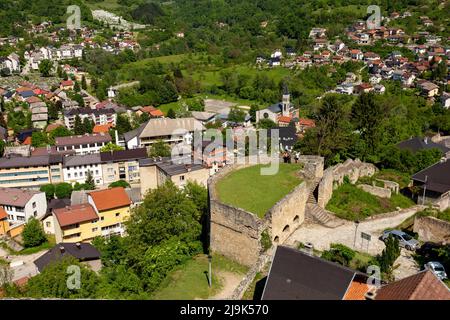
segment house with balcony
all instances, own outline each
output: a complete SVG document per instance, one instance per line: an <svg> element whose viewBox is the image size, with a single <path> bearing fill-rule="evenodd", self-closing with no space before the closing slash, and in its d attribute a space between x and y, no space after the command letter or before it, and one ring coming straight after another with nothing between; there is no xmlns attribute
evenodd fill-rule
<svg viewBox="0 0 450 320"><path fill-rule="evenodd" d="M88 195L88 203L94 208L95 212L98 216L98 230L101 236L122 235L125 233L125 227L123 223L130 217L131 206L132 202L124 188L120 187L113 188L89 192Z"/></svg>
<svg viewBox="0 0 450 320"><path fill-rule="evenodd" d="M58 183L63 182L62 171L62 155L46 154L47 155L33 156L15 156L11 155L7 157L0 158L0 187L39 189L41 185L52 183Z"/></svg>
<svg viewBox="0 0 450 320"><path fill-rule="evenodd" d="M103 125L110 124L115 126L117 117L115 109L110 108L94 109L88 107L86 108L73 108L69 109L64 112L64 120L66 127L73 131L74 127L76 116L79 116L82 121L86 118L91 119L95 125Z"/></svg>
<svg viewBox="0 0 450 320"><path fill-rule="evenodd" d="M96 153L100 152L100 149L112 141L112 139L109 133L100 133L98 134L88 134L75 136L59 137L55 137L55 144L57 152L65 152L73 150L78 155L84 155Z"/></svg>
<svg viewBox="0 0 450 320"><path fill-rule="evenodd" d="M199 131L204 131L205 129L204 124L192 117L190 118L179 118L175 119L167 118L153 118L136 129L124 134L120 143L128 149L134 149L140 147L149 147L154 143L161 140L172 145L183 142L187 144L192 144L193 136L194 132Z"/></svg>
<svg viewBox="0 0 450 320"><path fill-rule="evenodd" d="M77 183L84 184L90 171L96 185L103 185L103 174L100 153L95 153L93 154L68 156L64 157L63 162L63 171L64 181L73 184Z"/></svg>
<svg viewBox="0 0 450 320"><path fill-rule="evenodd" d="M147 158L147 152L146 148L138 148L136 149L115 151L109 152L104 152L100 153L100 159L103 183L106 185L119 180L124 180L131 184L140 184L140 179L139 160Z"/></svg>

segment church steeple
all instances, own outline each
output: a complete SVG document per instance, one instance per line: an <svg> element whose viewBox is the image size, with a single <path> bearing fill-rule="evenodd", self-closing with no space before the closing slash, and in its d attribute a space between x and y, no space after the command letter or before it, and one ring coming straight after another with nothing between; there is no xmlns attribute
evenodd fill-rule
<svg viewBox="0 0 450 320"><path fill-rule="evenodd" d="M290 114L290 94L286 84L285 84L283 88L282 103L282 116L289 116Z"/></svg>

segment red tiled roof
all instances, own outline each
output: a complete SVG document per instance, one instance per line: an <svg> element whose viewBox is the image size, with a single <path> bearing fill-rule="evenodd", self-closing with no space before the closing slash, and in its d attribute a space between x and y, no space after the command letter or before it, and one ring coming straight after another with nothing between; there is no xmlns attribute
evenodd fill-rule
<svg viewBox="0 0 450 320"><path fill-rule="evenodd" d="M61 127L64 125L56 123L51 123L53 124L49 124L46 128L45 131L48 133L54 130L59 127Z"/></svg>
<svg viewBox="0 0 450 320"><path fill-rule="evenodd" d="M74 85L73 81L71 80L64 80L66 81L62 81L61 84L61 85L65 87L66 86L70 86Z"/></svg>
<svg viewBox="0 0 450 320"><path fill-rule="evenodd" d="M375 300L450 300L450 289L429 270L425 270L416 274L395 282L386 285L377 290Z"/></svg>
<svg viewBox="0 0 450 320"><path fill-rule="evenodd" d="M311 119L304 118L300 118L299 120L299 124L302 125L311 127L315 127L315 121Z"/></svg>
<svg viewBox="0 0 450 320"><path fill-rule="evenodd" d="M7 218L7 214L3 207L0 207L0 220L6 219Z"/></svg>
<svg viewBox="0 0 450 320"><path fill-rule="evenodd" d="M21 278L20 278L14 281L14 282L17 286L21 287L25 285L26 285L30 278L31 277L26 276Z"/></svg>
<svg viewBox="0 0 450 320"><path fill-rule="evenodd" d="M29 136L23 141L23 145L31 145L32 141L32 140L31 136Z"/></svg>
<svg viewBox="0 0 450 320"><path fill-rule="evenodd" d="M110 210L116 208L128 206L132 203L130 199L125 191L125 189L121 187L106 189L97 191L89 192L90 197L91 196L98 211Z"/></svg>
<svg viewBox="0 0 450 320"><path fill-rule="evenodd" d="M27 97L26 102L30 104L33 103L40 102L42 101L38 98L39 97L33 96L28 98Z"/></svg>
<svg viewBox="0 0 450 320"><path fill-rule="evenodd" d="M139 110L146 113L149 113L155 110L156 110L156 108L152 106L147 106L143 107Z"/></svg>
<svg viewBox="0 0 450 320"><path fill-rule="evenodd" d="M34 94L39 95L45 95L49 93L48 91L38 88L39 89L35 89L34 92L33 90Z"/></svg>
<svg viewBox="0 0 450 320"><path fill-rule="evenodd" d="M366 300L365 295L368 291L369 287L366 283L357 281L352 281L349 288L348 288L347 292L344 297L344 300Z"/></svg>
<svg viewBox="0 0 450 320"><path fill-rule="evenodd" d="M112 127L112 124L107 124L103 125L95 125L93 129L93 133L108 133L110 128Z"/></svg>
<svg viewBox="0 0 450 320"><path fill-rule="evenodd" d="M61 227L64 227L79 223L88 221L98 219L98 217L93 207L89 204L81 204L79 205L74 205L69 207L54 209L53 212L56 217L58 222Z"/></svg>
<svg viewBox="0 0 450 320"><path fill-rule="evenodd" d="M292 119L292 117L288 116L281 116L279 117L278 118L278 122L289 123L290 123L290 122Z"/></svg>
<svg viewBox="0 0 450 320"><path fill-rule="evenodd" d="M152 117L163 117L164 115L162 111L158 109L156 110L154 110L149 112Z"/></svg>

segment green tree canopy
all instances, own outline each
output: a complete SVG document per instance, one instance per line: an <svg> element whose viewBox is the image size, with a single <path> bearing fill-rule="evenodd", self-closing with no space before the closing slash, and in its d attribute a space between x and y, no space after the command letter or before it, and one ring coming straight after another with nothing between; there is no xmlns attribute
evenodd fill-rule
<svg viewBox="0 0 450 320"><path fill-rule="evenodd" d="M165 142L161 140L160 140L158 141L157 141L151 145L149 153L149 157L167 157L171 156L171 149L169 145Z"/></svg>
<svg viewBox="0 0 450 320"><path fill-rule="evenodd" d="M38 220L33 217L31 217L25 225L22 234L24 245L27 248L39 246L41 244L46 242L47 240L46 236L41 224Z"/></svg>

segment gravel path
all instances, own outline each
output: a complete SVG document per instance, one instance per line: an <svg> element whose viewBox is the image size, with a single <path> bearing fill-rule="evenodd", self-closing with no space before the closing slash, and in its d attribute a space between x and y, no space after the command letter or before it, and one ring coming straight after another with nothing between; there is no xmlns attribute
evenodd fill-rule
<svg viewBox="0 0 450 320"><path fill-rule="evenodd" d="M405 212L394 216L379 219L364 221L360 223L357 229L356 242L355 241L355 223L348 221L342 225L332 229L316 224L306 223L299 227L290 237L287 241L287 244L293 244L298 241L305 243L310 241L317 250L328 250L331 243L340 243L360 251L367 252L372 255L381 253L385 246L383 242L378 239L383 230L397 226L406 219L412 216L416 212ZM367 233L372 236L371 241L367 247L367 241L361 239L361 232Z"/></svg>

